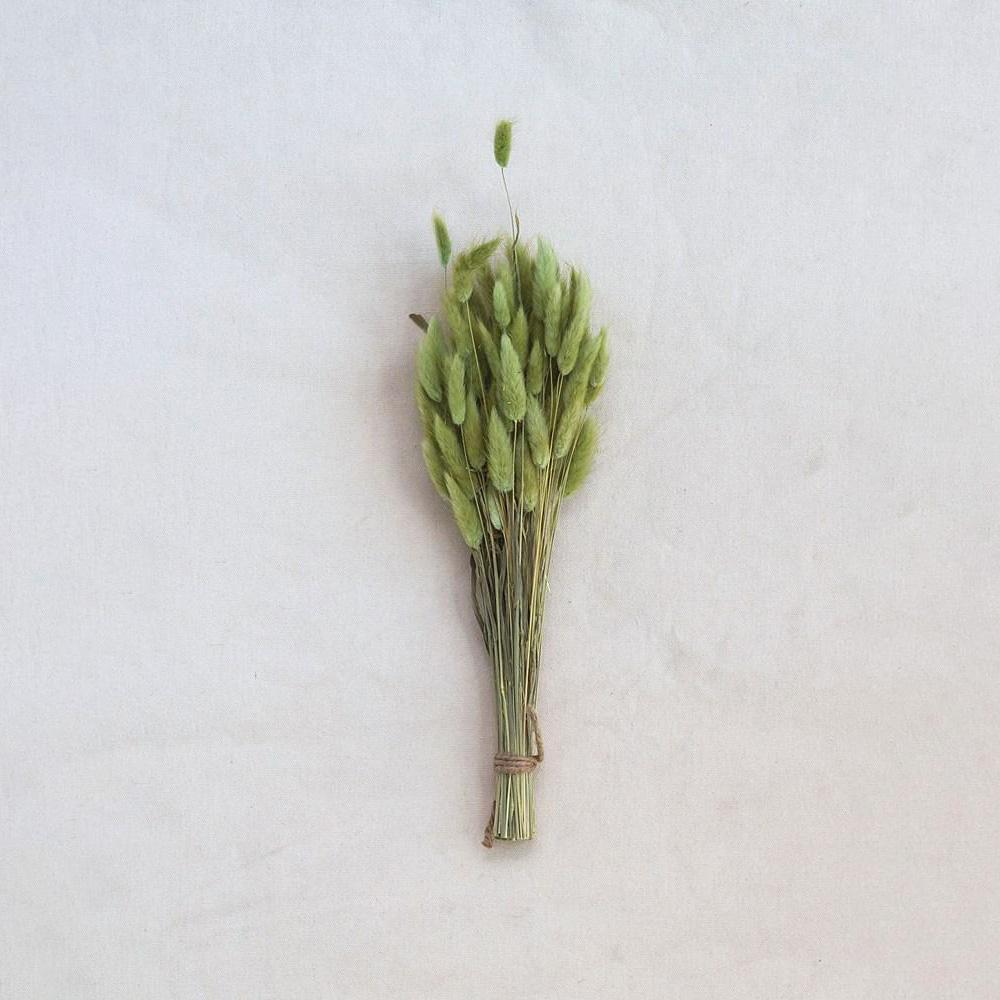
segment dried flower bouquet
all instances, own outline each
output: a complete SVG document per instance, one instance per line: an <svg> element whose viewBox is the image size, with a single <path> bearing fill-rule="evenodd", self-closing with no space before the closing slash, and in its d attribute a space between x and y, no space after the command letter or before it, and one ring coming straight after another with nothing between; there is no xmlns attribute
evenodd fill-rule
<svg viewBox="0 0 1000 1000"><path fill-rule="evenodd" d="M539 237L534 255L519 239L520 221L507 196L512 236L475 244L453 257L448 231L441 217L434 215L434 231L445 280L441 319L410 316L424 331L417 355L417 401L424 428L423 456L432 483L451 510L471 554L473 603L493 672L497 713L494 804L483 842L530 839L535 833L534 772L543 755L536 711L543 617L553 539L563 498L577 492L589 472L597 444L597 426L587 412L604 385L608 364L608 332L590 332L591 287L578 268L562 269L551 246ZM499 122L494 135L494 153L505 191L512 132L510 121Z"/></svg>

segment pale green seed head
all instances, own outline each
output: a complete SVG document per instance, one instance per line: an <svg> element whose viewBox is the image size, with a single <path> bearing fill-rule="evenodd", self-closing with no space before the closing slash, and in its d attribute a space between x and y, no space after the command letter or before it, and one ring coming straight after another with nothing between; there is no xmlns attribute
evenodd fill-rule
<svg viewBox="0 0 1000 1000"><path fill-rule="evenodd" d="M452 422L457 425L461 425L466 417L465 362L460 353L455 352L448 362L446 380L446 392L448 407Z"/></svg>
<svg viewBox="0 0 1000 1000"><path fill-rule="evenodd" d="M520 301L527 307L533 300L533 272L534 268L532 255L528 247L523 244L519 244L516 249L518 279L520 287ZM511 250L511 260L513 257L513 250Z"/></svg>
<svg viewBox="0 0 1000 1000"><path fill-rule="evenodd" d="M558 261L551 245L540 236L537 241L538 248L534 265L534 279L541 287L543 291L548 291L558 279Z"/></svg>
<svg viewBox="0 0 1000 1000"><path fill-rule="evenodd" d="M526 387L530 393L537 394L541 392L544 382L546 367L546 358L541 343L536 340L532 344L530 352L526 374Z"/></svg>
<svg viewBox="0 0 1000 1000"><path fill-rule="evenodd" d="M598 435L596 423L592 418L587 418L582 424L573 447L564 488L564 495L568 496L576 492L584 482L592 467L598 440Z"/></svg>
<svg viewBox="0 0 1000 1000"><path fill-rule="evenodd" d="M522 370L526 366L528 359L528 342L529 338L527 318L522 307L518 307L510 329L510 338L517 354Z"/></svg>
<svg viewBox="0 0 1000 1000"><path fill-rule="evenodd" d="M554 446L554 451L557 458L564 458L570 451L582 418L585 407L585 400L582 393L567 402L559 419Z"/></svg>
<svg viewBox="0 0 1000 1000"><path fill-rule="evenodd" d="M425 434L433 437L434 416L437 411L434 403L428 397L418 377L415 381L415 397L422 424Z"/></svg>
<svg viewBox="0 0 1000 1000"><path fill-rule="evenodd" d="M468 302L472 295L474 288L474 276L472 272L464 268L460 269L457 266L453 273L452 284L452 291L458 301L463 304Z"/></svg>
<svg viewBox="0 0 1000 1000"><path fill-rule="evenodd" d="M509 336L505 334L501 338L500 347L499 374L497 382L497 403L502 413L510 420L516 422L521 420L525 414L526 394L523 374L521 368L520 360Z"/></svg>
<svg viewBox="0 0 1000 1000"><path fill-rule="evenodd" d="M471 495L473 489L471 476L467 466L461 444L453 427L439 415L435 415L434 426L434 439L443 461L445 470L458 482L465 492Z"/></svg>
<svg viewBox="0 0 1000 1000"><path fill-rule="evenodd" d="M445 474L440 455L434 442L431 438L425 437L421 446L425 465L430 479L438 493L446 500L450 500L445 480Z"/></svg>
<svg viewBox="0 0 1000 1000"><path fill-rule="evenodd" d="M586 334L583 339L578 352L576 363L569 378L570 391L576 391L577 387L584 388L588 386L591 372L600 348L600 338Z"/></svg>
<svg viewBox="0 0 1000 1000"><path fill-rule="evenodd" d="M515 282L511 266L508 260L504 259L498 268L496 274L496 280L502 284L509 311L513 311L514 306L517 302Z"/></svg>
<svg viewBox="0 0 1000 1000"><path fill-rule="evenodd" d="M533 395L529 395L527 399L525 421L525 429L529 447L534 462L538 467L543 469L548 465L550 458L549 427L545 412L539 400Z"/></svg>
<svg viewBox="0 0 1000 1000"><path fill-rule="evenodd" d="M582 410L586 408L586 399L588 387L586 370L581 372L581 362L566 380L563 389L562 405L565 411L577 406ZM581 349L581 358L583 353Z"/></svg>
<svg viewBox="0 0 1000 1000"><path fill-rule="evenodd" d="M432 215L434 233L439 257L441 263L443 267L447 267L451 254L451 244L450 237L445 222L437 212Z"/></svg>
<svg viewBox="0 0 1000 1000"><path fill-rule="evenodd" d="M500 378L500 355L492 334L479 317L475 318L476 330L476 345L481 358L485 357L489 372L496 381Z"/></svg>
<svg viewBox="0 0 1000 1000"><path fill-rule="evenodd" d="M590 308L590 286L585 276L580 275L575 295L572 318L563 336L557 359L560 372L565 375L572 371L576 363L580 345L588 328Z"/></svg>
<svg viewBox="0 0 1000 1000"><path fill-rule="evenodd" d="M589 376L589 384L591 388L598 389L602 387L606 379L609 360L608 333L606 328L601 328L598 340L598 349Z"/></svg>
<svg viewBox="0 0 1000 1000"><path fill-rule="evenodd" d="M559 353L560 345L560 335L562 288L560 284L556 283L550 289L544 315L544 337L546 353L554 357Z"/></svg>
<svg viewBox="0 0 1000 1000"><path fill-rule="evenodd" d="M493 287L495 283L491 270L487 267L477 273L473 296L470 302L470 307L479 315L492 324L495 320L493 313Z"/></svg>
<svg viewBox="0 0 1000 1000"><path fill-rule="evenodd" d="M482 526L476 507L452 476L446 473L445 478L446 487L456 521L463 538L471 549L477 549L482 540Z"/></svg>
<svg viewBox="0 0 1000 1000"><path fill-rule="evenodd" d="M570 322L578 281L578 271L573 267L568 281L562 283L562 295L560 325L560 330L565 330Z"/></svg>
<svg viewBox="0 0 1000 1000"><path fill-rule="evenodd" d="M502 237L496 237L472 246L461 254L456 262L456 268L476 272L487 265L502 241Z"/></svg>
<svg viewBox="0 0 1000 1000"><path fill-rule="evenodd" d="M516 474L515 493L522 507L529 512L533 511L537 505L539 494L538 474L532 459L530 452L519 446L516 462Z"/></svg>
<svg viewBox="0 0 1000 1000"><path fill-rule="evenodd" d="M497 409L491 409L487 424L487 465L490 479L494 487L500 492L512 491L514 475L512 446L510 436Z"/></svg>
<svg viewBox="0 0 1000 1000"><path fill-rule="evenodd" d="M448 325L451 330L456 348L463 353L471 354L473 344L465 305L459 301L453 290L449 290L444 299L444 310Z"/></svg>
<svg viewBox="0 0 1000 1000"><path fill-rule="evenodd" d="M549 294L552 288L558 281L558 261L552 248L546 241L539 237L538 242L538 249L534 264L532 279L532 310L535 318L539 323L543 322Z"/></svg>
<svg viewBox="0 0 1000 1000"><path fill-rule="evenodd" d="M499 121L496 126L494 136L494 154L497 164L502 168L506 168L509 162L512 143L512 121L504 119Z"/></svg>
<svg viewBox="0 0 1000 1000"><path fill-rule="evenodd" d="M467 390L465 410L465 418L462 428L467 456L470 465L477 470L482 469L485 464L486 458L481 415L475 394L471 387Z"/></svg>
<svg viewBox="0 0 1000 1000"><path fill-rule="evenodd" d="M488 265L491 258L501 242L501 237L476 244L458 255L453 268L451 293L462 303L467 303L473 295L480 272Z"/></svg>
<svg viewBox="0 0 1000 1000"><path fill-rule="evenodd" d="M430 321L427 331L422 338L418 349L417 372L420 384L430 399L439 403L443 397L441 362L444 355L444 343L439 324L435 318Z"/></svg>
<svg viewBox="0 0 1000 1000"><path fill-rule="evenodd" d="M592 296L591 286L588 277L582 272L578 272L573 304L573 319L582 324L585 328L589 325Z"/></svg>
<svg viewBox="0 0 1000 1000"><path fill-rule="evenodd" d="M509 301L507 297L505 286L499 279L494 283L493 292L493 310L496 321L502 330L506 330L511 325L511 314Z"/></svg>
<svg viewBox="0 0 1000 1000"><path fill-rule="evenodd" d="M487 510L490 521L495 530L501 531L503 527L503 518L500 499L494 487L491 485L487 487L486 498Z"/></svg>

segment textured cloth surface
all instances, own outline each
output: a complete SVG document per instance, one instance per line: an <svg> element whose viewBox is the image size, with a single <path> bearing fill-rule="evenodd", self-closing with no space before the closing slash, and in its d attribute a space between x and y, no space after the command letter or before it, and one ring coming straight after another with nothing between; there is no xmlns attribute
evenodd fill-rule
<svg viewBox="0 0 1000 1000"><path fill-rule="evenodd" d="M0 997L168 1000L465 1000L469 997L987 1000L1000 983L1000 735L1000 374L1000 12L988 3L212 3L6 3L0 22ZM592 481L565 508L552 572L539 706L548 752L537 778L538 839L482 850L495 747L489 671L477 637L462 541L423 472L412 392L413 311L430 312L440 289L429 216L440 209L458 246L507 225L491 127L504 114L517 119L508 181L528 239L540 231L592 277L595 317L613 331L612 375L598 409L604 437Z"/></svg>

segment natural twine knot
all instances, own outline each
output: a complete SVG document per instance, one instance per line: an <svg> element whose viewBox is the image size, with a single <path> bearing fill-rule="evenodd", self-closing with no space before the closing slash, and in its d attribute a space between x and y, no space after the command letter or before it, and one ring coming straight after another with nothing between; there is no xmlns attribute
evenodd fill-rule
<svg viewBox="0 0 1000 1000"><path fill-rule="evenodd" d="M536 748L535 755L526 756L499 752L494 755L493 765L495 774L527 774L532 772L542 763L544 756L544 747L535 709L528 705L527 712ZM494 843L495 799L489 819L484 831L483 846L491 849Z"/></svg>

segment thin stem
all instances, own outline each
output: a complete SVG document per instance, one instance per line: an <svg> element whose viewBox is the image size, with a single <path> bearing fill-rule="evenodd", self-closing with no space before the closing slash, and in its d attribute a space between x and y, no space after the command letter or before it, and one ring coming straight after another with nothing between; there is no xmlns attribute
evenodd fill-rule
<svg viewBox="0 0 1000 1000"><path fill-rule="evenodd" d="M517 244L519 235L515 225L515 218L510 197L505 174L505 170L502 166L500 169L502 182L509 212L512 237L512 249L514 260L514 274L517 294L518 304L523 307L518 259Z"/></svg>

